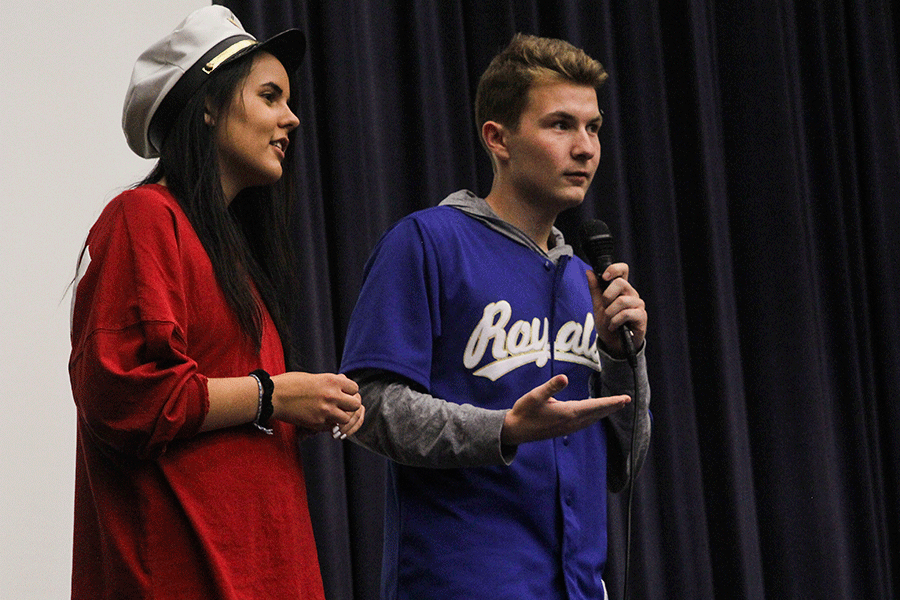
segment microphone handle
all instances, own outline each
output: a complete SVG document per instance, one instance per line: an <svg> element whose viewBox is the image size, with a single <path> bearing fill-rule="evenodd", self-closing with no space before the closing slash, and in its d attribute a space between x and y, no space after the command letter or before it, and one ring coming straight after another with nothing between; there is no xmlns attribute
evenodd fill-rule
<svg viewBox="0 0 900 600"><path fill-rule="evenodd" d="M632 331L626 323L619 328L619 333L628 362L632 368L636 368L637 365L636 360L636 350L634 344Z"/></svg>

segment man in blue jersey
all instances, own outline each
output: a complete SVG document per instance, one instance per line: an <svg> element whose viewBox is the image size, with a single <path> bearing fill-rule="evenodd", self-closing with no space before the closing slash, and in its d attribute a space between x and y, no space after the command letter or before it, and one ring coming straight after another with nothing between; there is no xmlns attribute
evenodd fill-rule
<svg viewBox="0 0 900 600"><path fill-rule="evenodd" d="M553 224L561 211L581 204L599 163L601 114L595 93L607 76L601 64L561 40L519 35L494 59L480 80L476 98L476 119L495 171L492 189L484 199L464 190L450 195L439 206L409 215L394 225L380 241L366 267L365 280L349 328L341 370L359 382L367 418L354 440L392 459L389 469L382 585L384 599L604 599L602 577L607 555L606 491L623 489L629 478L633 413L637 409L638 470L650 441L649 395L644 354L647 315L643 300L628 281L628 266L618 262L596 276L572 251ZM628 364L616 330L627 322L638 350L635 374Z"/></svg>

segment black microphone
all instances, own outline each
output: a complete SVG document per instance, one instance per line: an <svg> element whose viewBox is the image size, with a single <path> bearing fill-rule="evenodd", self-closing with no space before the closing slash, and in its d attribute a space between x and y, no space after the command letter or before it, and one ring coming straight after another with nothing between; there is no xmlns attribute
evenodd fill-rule
<svg viewBox="0 0 900 600"><path fill-rule="evenodd" d="M601 278L602 273L612 264L612 256L614 243L608 227L602 220L591 220L583 223L580 232L581 247L589 262L595 274L602 289L606 289L609 283ZM619 328L620 337L629 362L633 368L636 368L636 353L633 340L633 334L626 323Z"/></svg>

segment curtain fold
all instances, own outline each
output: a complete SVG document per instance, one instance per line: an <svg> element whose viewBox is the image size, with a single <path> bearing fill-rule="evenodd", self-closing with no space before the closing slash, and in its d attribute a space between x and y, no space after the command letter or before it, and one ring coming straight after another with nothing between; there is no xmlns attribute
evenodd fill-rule
<svg viewBox="0 0 900 600"><path fill-rule="evenodd" d="M571 243L583 218L607 221L651 316L647 344L654 423L650 454L635 489L632 598L796 598L887 599L900 597L900 197L900 80L898 15L890 0L753 0L743 3L679 0L665 2L425 0L406 2L387 0L223 0L259 38L293 26L307 32L309 50L300 74L299 193L296 234L306 292L297 302L296 342L308 371L335 371L367 257L385 229L407 213L435 204L460 187L487 194L492 172L475 130L472 102L480 72L516 31L567 39L604 63L611 77L601 94L603 158L585 205L562 215L558 223ZM327 596L333 600L378 598L385 461L354 445L319 436L303 442L309 495ZM610 562L605 576L613 599L621 594L625 539L625 496L610 496Z"/></svg>

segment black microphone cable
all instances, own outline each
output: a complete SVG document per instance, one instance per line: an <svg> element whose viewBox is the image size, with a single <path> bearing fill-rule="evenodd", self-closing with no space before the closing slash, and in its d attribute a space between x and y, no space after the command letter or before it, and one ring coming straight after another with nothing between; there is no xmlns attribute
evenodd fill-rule
<svg viewBox="0 0 900 600"><path fill-rule="evenodd" d="M634 386L633 411L630 454L629 459L628 494L626 514L626 549L623 592L623 600L628 600L628 588L631 560L633 503L637 446L637 437L636 432L638 423L639 391L636 358L631 364Z"/></svg>
<svg viewBox="0 0 900 600"><path fill-rule="evenodd" d="M633 412L628 471L628 495L626 507L626 541L623 592L622 600L628 600L628 587L631 567L632 527L633 505L637 443L638 408L640 403L636 352L633 340L633 335L627 325L623 325L619 330L624 351L632 371L633 383ZM612 262L613 240L607 225L601 220L592 220L584 223L581 228L580 237L583 251L602 286L604 282L599 278Z"/></svg>

